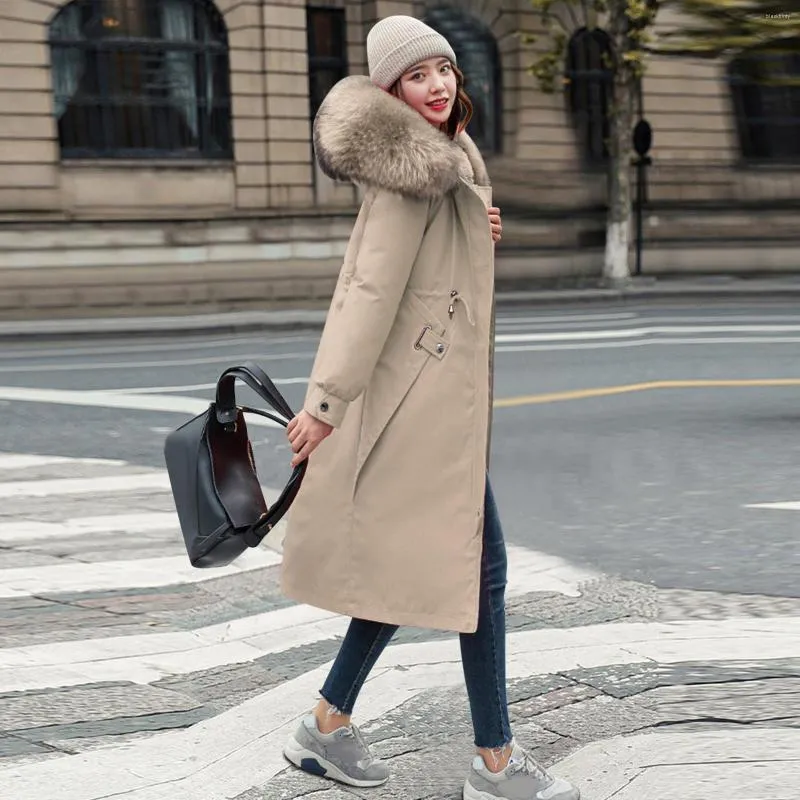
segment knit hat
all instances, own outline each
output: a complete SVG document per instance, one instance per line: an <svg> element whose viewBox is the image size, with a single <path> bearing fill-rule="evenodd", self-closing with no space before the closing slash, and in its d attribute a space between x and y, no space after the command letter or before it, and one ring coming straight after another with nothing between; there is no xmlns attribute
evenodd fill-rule
<svg viewBox="0 0 800 800"><path fill-rule="evenodd" d="M451 46L443 36L421 21L413 17L402 15L393 15L385 18L374 25L367 36L367 52L370 78L374 84L383 89L389 89L409 68L422 61L439 56L449 58L452 63L456 65L456 56Z"/></svg>

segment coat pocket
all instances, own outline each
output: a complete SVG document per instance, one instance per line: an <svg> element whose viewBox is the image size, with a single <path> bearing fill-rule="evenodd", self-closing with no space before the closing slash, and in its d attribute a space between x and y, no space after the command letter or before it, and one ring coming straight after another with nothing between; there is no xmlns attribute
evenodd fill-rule
<svg viewBox="0 0 800 800"><path fill-rule="evenodd" d="M381 436L432 357L440 361L444 358L449 348L449 343L444 334L444 328L421 300L407 292L402 301L394 324L365 393L356 465L356 480Z"/></svg>

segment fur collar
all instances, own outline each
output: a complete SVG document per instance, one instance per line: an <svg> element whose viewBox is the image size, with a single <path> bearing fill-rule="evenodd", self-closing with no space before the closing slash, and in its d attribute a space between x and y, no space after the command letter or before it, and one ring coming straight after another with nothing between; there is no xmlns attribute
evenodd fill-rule
<svg viewBox="0 0 800 800"><path fill-rule="evenodd" d="M426 199L443 195L456 187L462 178L480 185L489 185L488 176L478 149L465 132L454 141L428 123L415 111L392 95L377 87L366 76L350 76L338 82L327 95L320 108L314 123L314 147L321 169L331 178L384 189L408 196Z"/></svg>

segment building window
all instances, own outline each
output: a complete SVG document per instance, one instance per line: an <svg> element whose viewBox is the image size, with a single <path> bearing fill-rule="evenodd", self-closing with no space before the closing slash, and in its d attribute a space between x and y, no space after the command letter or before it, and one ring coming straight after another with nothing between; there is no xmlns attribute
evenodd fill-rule
<svg viewBox="0 0 800 800"><path fill-rule="evenodd" d="M315 7L307 7L308 60L310 111L313 120L326 95L334 85L348 74L346 47L346 26L345 13L343 9Z"/></svg>
<svg viewBox="0 0 800 800"><path fill-rule="evenodd" d="M566 99L570 116L575 129L583 160L589 165L604 163L608 157L608 141L610 133L609 108L613 94L613 48L609 37L603 30L582 28L573 34L568 44L565 69Z"/></svg>
<svg viewBox="0 0 800 800"><path fill-rule="evenodd" d="M232 158L231 115L228 44L225 23L213 4L204 0L74 0L60 11L50 25L54 101L62 158Z"/></svg>
<svg viewBox="0 0 800 800"><path fill-rule="evenodd" d="M800 162L800 39L786 42L782 46L751 51L733 60L729 67L729 78L741 152L744 160L750 162Z"/></svg>
<svg viewBox="0 0 800 800"><path fill-rule="evenodd" d="M502 74L500 58L496 40L490 29L476 19L453 7L445 6L430 9L426 14L425 22L446 38L451 44L456 55L459 68L465 76L465 90L473 105L473 116L467 128L468 133L484 155L498 154L502 148Z"/></svg>

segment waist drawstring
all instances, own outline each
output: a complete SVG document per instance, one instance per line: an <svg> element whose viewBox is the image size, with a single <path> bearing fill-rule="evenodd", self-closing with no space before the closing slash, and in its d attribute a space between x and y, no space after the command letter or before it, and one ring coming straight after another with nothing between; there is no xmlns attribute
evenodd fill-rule
<svg viewBox="0 0 800 800"><path fill-rule="evenodd" d="M466 299L461 296L457 289L453 289L450 293L450 304L448 310L448 314L451 320L453 318L455 311L455 302L461 302L464 306L467 318L471 326L475 327L475 321L473 317L471 309Z"/></svg>

